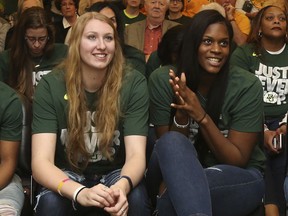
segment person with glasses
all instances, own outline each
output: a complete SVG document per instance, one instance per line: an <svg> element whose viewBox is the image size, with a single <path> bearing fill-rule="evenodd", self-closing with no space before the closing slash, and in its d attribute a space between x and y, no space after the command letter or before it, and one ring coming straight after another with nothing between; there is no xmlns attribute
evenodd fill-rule
<svg viewBox="0 0 288 216"><path fill-rule="evenodd" d="M15 31L13 33L11 48L0 53L0 79L25 96L32 100L35 87L43 76L51 71L53 67L57 65L62 59L66 57L67 50L67 46L63 44L54 44L54 29L51 21L42 7L31 7L24 11L16 25Z"/></svg>
<svg viewBox="0 0 288 216"><path fill-rule="evenodd" d="M55 0L55 5L58 10L61 11L62 15L63 15L63 19L59 21L54 23L55 29L56 29L55 42L58 43L64 43L68 31L74 24L79 16L78 17L78 12L77 12L79 4L79 0Z"/></svg>
<svg viewBox="0 0 288 216"><path fill-rule="evenodd" d="M167 11L166 14L166 19L179 23L183 25L187 25L191 20L191 17L186 16L182 14L184 7L184 0L170 0L169 6Z"/></svg>

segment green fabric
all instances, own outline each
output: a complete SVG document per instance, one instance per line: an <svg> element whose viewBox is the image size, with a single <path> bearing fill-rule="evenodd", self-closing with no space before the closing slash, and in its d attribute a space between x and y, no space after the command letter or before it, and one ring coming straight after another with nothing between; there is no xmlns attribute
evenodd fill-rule
<svg viewBox="0 0 288 216"><path fill-rule="evenodd" d="M0 82L0 140L11 141L20 141L21 139L22 125L22 115L23 117L21 103L15 91L7 85L2 82Z"/></svg>
<svg viewBox="0 0 288 216"><path fill-rule="evenodd" d="M85 132L85 143L91 154L90 162L84 173L87 174L104 174L122 167L125 161L125 155L124 136L135 135L140 135L147 136L148 132L148 111L149 101L147 85L145 77L136 71L129 71L125 75L120 97L121 109L121 118L115 131L115 136L113 140L114 161L110 162L98 151L97 142L99 135L91 117L95 109L96 93L86 93L87 102L89 110L87 113L87 129ZM67 137L67 98L66 89L62 71L56 70L42 78L36 90L34 99L32 133L57 133L57 138L55 163L58 167L63 168L69 167L64 157L65 153L65 148Z"/></svg>
<svg viewBox="0 0 288 216"><path fill-rule="evenodd" d="M42 76L47 74L66 57L67 52L68 48L66 45L62 44L55 44L54 50L53 51L49 57L44 55L44 57L37 60L35 63L40 65L33 71L33 85L36 86L42 77ZM7 50L0 53L0 81L5 81L8 79L9 69L9 62L10 50Z"/></svg>
<svg viewBox="0 0 288 216"><path fill-rule="evenodd" d="M240 68L233 67L230 71L228 84L224 102L219 120L219 124L218 126L225 137L227 135L229 130L231 129L242 132L262 132L262 122L263 104L261 100L263 92L259 81L256 77ZM176 69L171 66L164 66L154 71L150 76L148 84L150 99L150 123L156 126L162 126L170 124L171 109L170 105L173 101L174 94L169 83L169 69ZM263 170L264 166L265 157L258 144L255 148L247 167L255 167ZM192 142L198 133L198 124L192 120L190 126L190 132L189 137ZM219 163L218 162L211 152L206 155L205 166L211 166Z"/></svg>
<svg viewBox="0 0 288 216"><path fill-rule="evenodd" d="M146 15L145 15L140 12L138 16L133 18L131 18L127 17L125 13L124 14L124 10L122 10L120 14L121 19L124 25L126 26L133 23L143 20L146 18Z"/></svg>
<svg viewBox="0 0 288 216"><path fill-rule="evenodd" d="M263 98L264 104L264 111L266 117L278 117L285 114L288 109L288 63L287 59L288 53L288 47L287 45L282 53L273 55L268 53L266 50L262 52L261 56L256 55L252 45L248 44L237 48L233 53L231 59L231 65L235 65L240 67L254 74L258 77L262 84L264 92Z"/></svg>
<svg viewBox="0 0 288 216"><path fill-rule="evenodd" d="M146 77L149 78L149 77L153 71L160 67L161 65L161 61L158 56L157 51L157 50L153 52L152 52L147 62L146 67Z"/></svg>
<svg viewBox="0 0 288 216"><path fill-rule="evenodd" d="M124 45L124 50L123 48L125 59L126 59L126 63L132 67L134 69L135 69L144 75L145 75L146 68L146 64L144 52L143 53L140 49L139 51L138 49L128 45Z"/></svg>

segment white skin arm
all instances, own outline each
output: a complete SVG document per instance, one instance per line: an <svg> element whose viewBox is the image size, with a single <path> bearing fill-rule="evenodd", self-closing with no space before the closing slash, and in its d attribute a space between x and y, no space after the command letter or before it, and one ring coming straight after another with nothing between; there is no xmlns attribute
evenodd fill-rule
<svg viewBox="0 0 288 216"><path fill-rule="evenodd" d="M230 129L228 133L228 138L224 137L213 121L207 113L205 118L201 121L200 125L200 129L206 142L218 161L222 163L243 167L247 164L251 153L258 138L258 133L253 133L241 132ZM203 118L205 111L202 107L195 93L190 90L186 85L186 78L184 73L181 74L181 78L176 77L172 70L170 73L171 80L169 81L175 93L176 97L178 97L179 104L171 104L171 106L177 109L176 117L182 118L182 122L186 118L188 121L188 116L197 121Z"/></svg>
<svg viewBox="0 0 288 216"><path fill-rule="evenodd" d="M57 193L57 188L60 182L68 177L63 171L54 165L54 159L56 147L56 134L50 133L40 133L32 135L32 170L34 179L40 184L49 189ZM95 206L99 207L110 206L114 204L113 191L109 188L107 188L101 184L96 185L96 186L82 190L77 199L77 202L84 206ZM82 185L71 180L65 182L61 188L61 192L63 196L68 198L72 200L74 191Z"/></svg>
<svg viewBox="0 0 288 216"><path fill-rule="evenodd" d="M121 176L128 176L131 178L134 188L141 181L144 175L145 170L146 166L146 137L138 135L130 135L124 137L125 146L126 152L126 158L125 163L121 171ZM114 191L115 201L115 205L111 207L105 207L104 209L112 215L123 215L122 209L127 213L128 208L127 195L130 191L130 186L126 178L122 178L117 182L110 188Z"/></svg>
<svg viewBox="0 0 288 216"><path fill-rule="evenodd" d="M19 141L8 141L0 140L0 186L0 190L1 190L7 186L10 182L14 174L15 170L17 166L18 154L20 143Z"/></svg>

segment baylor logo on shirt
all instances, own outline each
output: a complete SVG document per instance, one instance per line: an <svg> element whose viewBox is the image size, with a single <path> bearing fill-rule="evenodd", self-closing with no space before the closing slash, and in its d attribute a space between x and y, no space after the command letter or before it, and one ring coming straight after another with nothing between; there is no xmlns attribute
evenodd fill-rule
<svg viewBox="0 0 288 216"><path fill-rule="evenodd" d="M51 72L51 70L45 70L43 71L39 71L35 72L35 70L32 74L32 78L33 86L36 87L43 76Z"/></svg>
<svg viewBox="0 0 288 216"><path fill-rule="evenodd" d="M286 104L288 91L288 66L286 67L273 67L265 65L261 63L260 62L259 69L255 71L256 76L258 77L262 84L264 92L264 102L267 103L280 105L282 104Z"/></svg>
<svg viewBox="0 0 288 216"><path fill-rule="evenodd" d="M95 112L91 113L90 111L87 111L86 115L87 121L87 123L84 129L84 136L86 148L91 155L90 162L96 162L102 160L107 160L98 149L99 149L99 144L101 136L101 133L98 133L95 125L94 118ZM120 133L117 129L114 132L113 144L112 142L110 151L112 152L112 156L114 155L116 151L116 147L120 147L120 141L119 136L120 138ZM61 134L61 140L62 144L66 146L67 144L67 135L68 137L67 129L62 129Z"/></svg>

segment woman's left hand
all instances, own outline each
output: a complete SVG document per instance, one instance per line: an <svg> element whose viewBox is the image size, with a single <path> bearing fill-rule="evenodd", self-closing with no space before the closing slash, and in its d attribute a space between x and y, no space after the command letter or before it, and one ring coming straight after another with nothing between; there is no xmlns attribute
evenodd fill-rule
<svg viewBox="0 0 288 216"><path fill-rule="evenodd" d="M111 214L109 215L116 216L126 216L128 212L128 207L129 207L126 194L125 194L121 188L115 185L113 185L109 188L113 190L113 195L115 203L116 204L110 207L106 207L103 209L109 213Z"/></svg>
<svg viewBox="0 0 288 216"><path fill-rule="evenodd" d="M169 74L170 78L169 82L176 96L176 100L177 104L173 103L171 105L172 107L186 112L190 117L196 121L198 121L205 115L205 111L202 107L200 103L196 94L186 86L186 77L184 73L182 73L180 78L176 76L173 70L170 70Z"/></svg>

